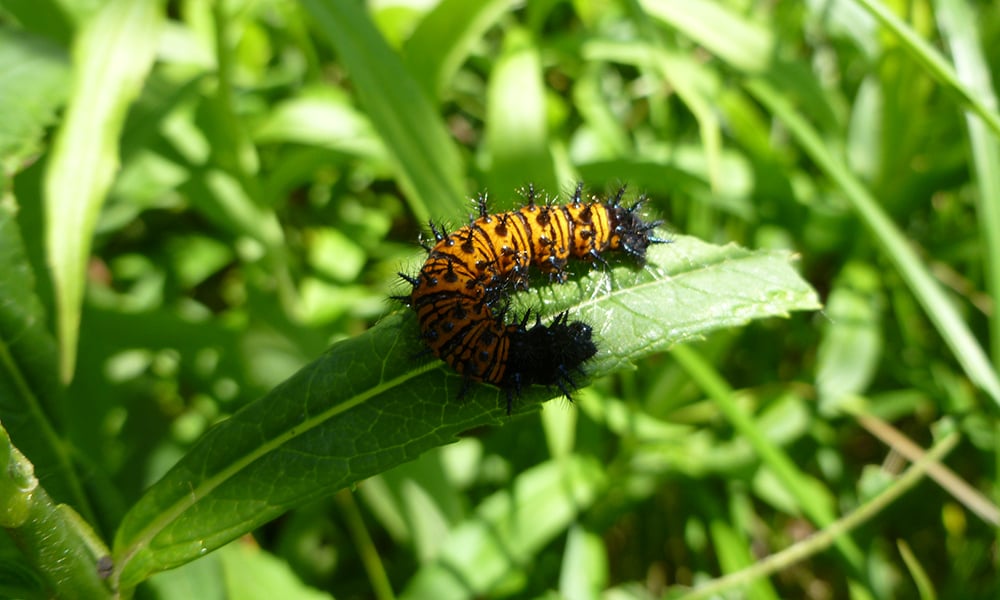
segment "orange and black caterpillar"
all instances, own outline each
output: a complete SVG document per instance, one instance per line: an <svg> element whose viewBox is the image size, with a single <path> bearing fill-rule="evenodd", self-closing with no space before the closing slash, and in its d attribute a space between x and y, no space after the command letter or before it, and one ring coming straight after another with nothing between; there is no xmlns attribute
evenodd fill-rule
<svg viewBox="0 0 1000 600"><path fill-rule="evenodd" d="M527 187L527 204L518 210L490 215L483 195L478 200L479 217L449 235L430 224L436 243L428 249L428 258L415 278L400 272L400 276L412 285L412 294L400 298L416 311L424 340L433 353L471 381L491 383L507 390L509 414L511 397L529 384L556 385L567 397L575 385L569 374L596 353L590 326L561 314L549 325L543 325L537 317L534 326L528 327L529 316L510 324L504 323L510 292L528 287L530 265L534 265L556 282L566 281L568 258L606 265L602 252L622 251L643 263L648 245L665 242L652 234L659 222L645 222L637 212L644 198L627 207L621 204L625 188L603 201L593 198L584 203L583 186L579 183L569 203L563 205L537 204L534 187Z"/></svg>

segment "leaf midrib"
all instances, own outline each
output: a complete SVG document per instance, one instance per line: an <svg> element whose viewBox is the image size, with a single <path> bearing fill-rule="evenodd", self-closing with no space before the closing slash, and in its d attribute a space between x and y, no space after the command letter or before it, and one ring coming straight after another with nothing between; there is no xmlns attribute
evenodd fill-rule
<svg viewBox="0 0 1000 600"><path fill-rule="evenodd" d="M116 564L115 578L118 579L135 555L180 516L185 511L207 496L214 490L260 458L298 437L318 427L330 419L355 407L377 396L429 371L436 369L439 365L435 360L409 370L404 374L374 386L351 398L346 399L310 418L294 424L284 431L261 444L253 451L236 460L213 476L207 478L176 502L161 512L161 516L153 520L134 537L132 542L127 545ZM306 387L307 395L312 386L312 380L318 374L315 370Z"/></svg>

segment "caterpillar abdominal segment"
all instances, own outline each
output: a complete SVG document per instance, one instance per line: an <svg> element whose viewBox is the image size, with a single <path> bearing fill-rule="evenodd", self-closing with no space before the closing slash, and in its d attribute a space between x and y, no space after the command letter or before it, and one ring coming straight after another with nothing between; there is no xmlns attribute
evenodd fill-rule
<svg viewBox="0 0 1000 600"><path fill-rule="evenodd" d="M533 265L555 282L565 282L570 257L594 265L607 265L603 253L621 251L641 264L650 245L665 242L652 233L659 222L644 222L638 210L644 198L627 207L621 204L624 188L605 200L583 198L583 189L580 183L567 204L537 203L533 185L526 190L527 204L518 210L493 214L488 211L485 194L477 199L478 218L471 219L468 225L450 233L430 224L434 242L417 276L399 275L413 287L410 296L401 298L416 311L425 343L433 353L471 381L494 384L507 391L509 414L512 398L528 385L539 384L558 387L567 397L576 386L570 374L574 371L582 372L581 365L597 353L589 324L571 320L563 312L546 326L537 315L533 326L527 313L518 323L504 323L510 293L529 287L529 268Z"/></svg>

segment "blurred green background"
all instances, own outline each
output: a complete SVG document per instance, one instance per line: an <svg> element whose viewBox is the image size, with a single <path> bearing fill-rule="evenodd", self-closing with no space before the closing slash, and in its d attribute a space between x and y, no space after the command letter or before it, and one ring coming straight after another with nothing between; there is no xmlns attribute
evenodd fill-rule
<svg viewBox="0 0 1000 600"><path fill-rule="evenodd" d="M582 180L597 193L625 184L651 196L647 211L675 231L716 243L795 251L801 272L823 297L825 310L723 331L647 360L528 417L476 432L326 501L298 509L206 558L155 576L137 592L147 598L343 597L664 597L743 569L830 526L814 510L838 517L865 506L924 450L951 431L961 438L945 462L967 486L927 478L831 548L808 552L764 579L727 588L732 598L997 597L997 366L1000 361L1000 159L993 75L1000 60L1000 5L991 2L814 0L802 2L640 0L440 1L231 0L171 2L0 0L0 206L14 219L3 248L19 235L41 304L36 311L52 344L35 350L58 364L65 390L54 373L27 375L64 446L57 453L79 473L86 491L67 489L59 473L37 469L42 483L56 499L85 498L76 508L107 541L124 512L207 428L272 388L338 340L354 337L400 306L387 298L404 290L395 272L414 272L422 259L416 242L428 219L460 227L484 190L497 211L519 205L516 189L530 182L556 195ZM588 473L573 510L548 501L568 469ZM0 589L19 591L19 553L4 539ZM756 451L762 438L781 448L797 472L780 473ZM24 272L0 273L10 298L29 292ZM16 347L20 324L7 321L4 348ZM743 409L747 422L735 423L718 399ZM17 441L15 409L4 413L4 424ZM0 401L13 404L15 385L5 383Z"/></svg>

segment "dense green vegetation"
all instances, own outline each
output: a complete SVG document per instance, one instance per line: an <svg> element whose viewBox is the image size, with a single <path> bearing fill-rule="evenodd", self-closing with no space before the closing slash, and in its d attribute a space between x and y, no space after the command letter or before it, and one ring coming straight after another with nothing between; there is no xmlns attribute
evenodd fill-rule
<svg viewBox="0 0 1000 600"><path fill-rule="evenodd" d="M0 597L287 598L611 597L992 598L999 594L996 504L1000 345L1000 124L993 87L1000 41L1000 7L988 3L858 0L779 2L652 0L354 2L349 0L84 1L0 1L0 457ZM484 190L496 211L518 206L525 183L562 198L580 180L599 197L626 183L672 243L654 247L645 266L614 256L606 269L578 267L564 286L542 280L515 298L510 312L569 313L593 325L599 348L570 404L553 389L526 389L508 417L504 392L479 384L460 399L461 377L423 352L415 316L389 296L407 292L395 273L418 270L427 220L461 227Z"/></svg>

